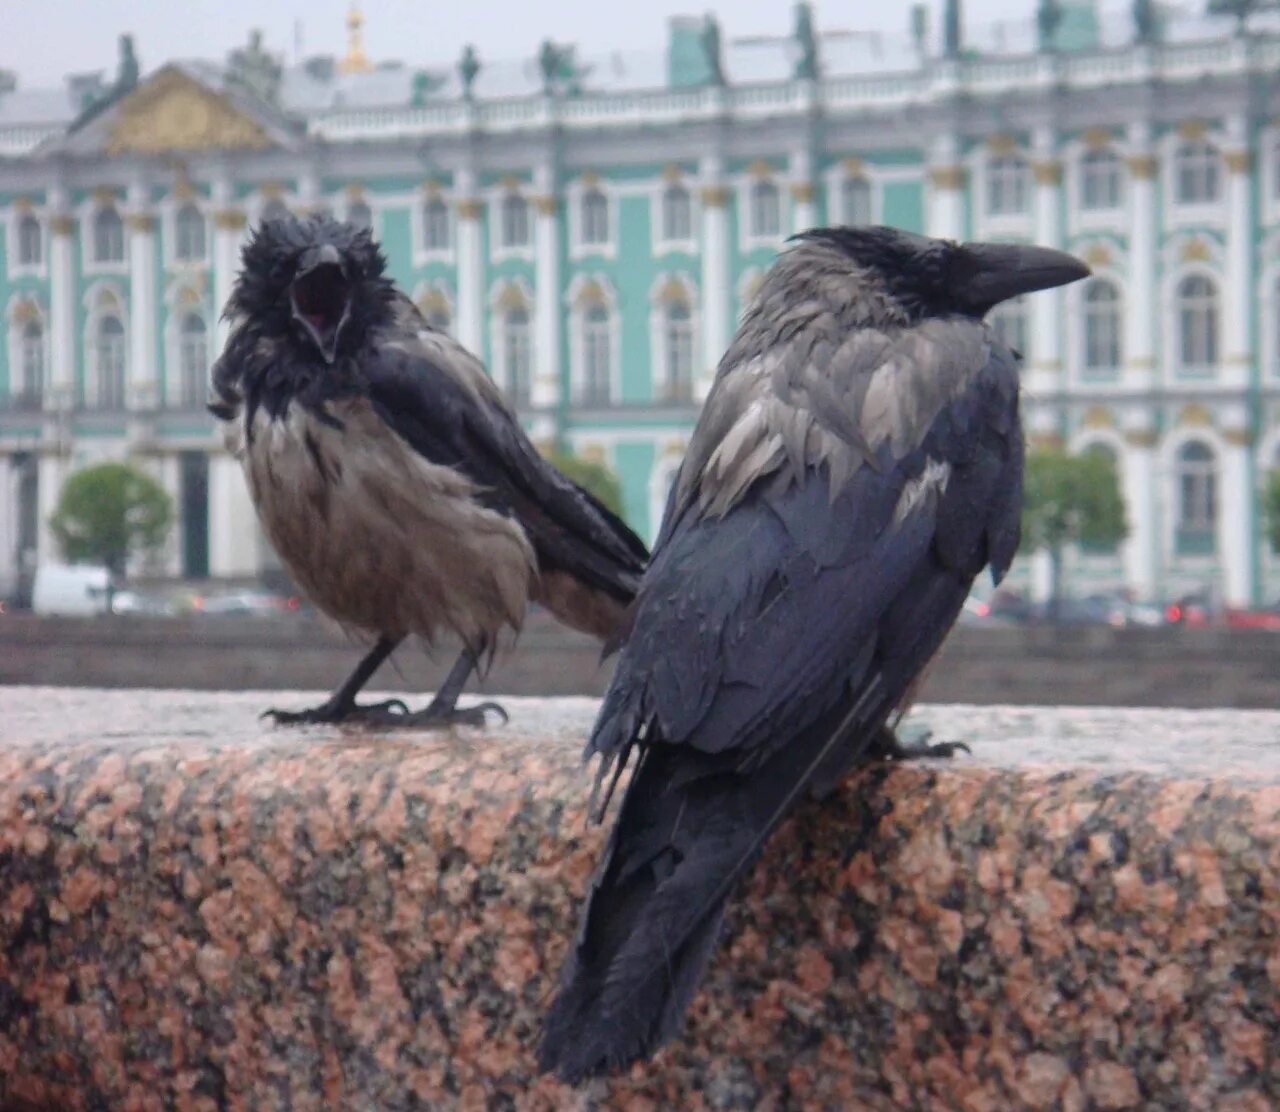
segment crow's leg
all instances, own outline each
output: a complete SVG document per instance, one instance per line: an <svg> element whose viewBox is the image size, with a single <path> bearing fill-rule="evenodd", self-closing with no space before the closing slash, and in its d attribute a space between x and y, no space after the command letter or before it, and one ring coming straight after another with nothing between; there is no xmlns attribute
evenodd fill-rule
<svg viewBox="0 0 1280 1112"><path fill-rule="evenodd" d="M894 728L885 723L873 741L869 751L872 759L899 761L917 759L943 759L952 757L959 752L971 753L970 747L966 743L958 741L930 743L931 731L925 730L916 738L909 742L902 741Z"/></svg>
<svg viewBox="0 0 1280 1112"><path fill-rule="evenodd" d="M356 696L399 643L400 638L382 637L358 664L349 677L326 702L317 707L297 712L272 709L265 711L262 717L270 717L278 725L333 723L358 723L378 725L393 725L401 722L407 717L407 708L401 700L393 699L380 703L364 705L356 703Z"/></svg>
<svg viewBox="0 0 1280 1112"><path fill-rule="evenodd" d="M502 706L494 702L484 702L470 708L457 708L457 700L488 646L482 642L475 650L464 648L432 702L422 710L396 719L398 724L421 728L433 728L457 725L486 726L486 713L491 711L500 717L504 724L510 718Z"/></svg>

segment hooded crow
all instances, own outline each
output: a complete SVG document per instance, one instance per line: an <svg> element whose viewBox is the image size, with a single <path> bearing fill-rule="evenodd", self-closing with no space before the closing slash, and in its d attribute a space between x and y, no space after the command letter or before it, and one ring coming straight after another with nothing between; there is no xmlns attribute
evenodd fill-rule
<svg viewBox="0 0 1280 1112"><path fill-rule="evenodd" d="M988 565L998 582L1018 549L1023 457L1017 359L982 319L1001 300L1078 280L1089 272L1073 256L1039 247L947 242L880 227L844 227L805 232L772 266L722 361L675 484L614 675L586 750L601 757L597 787L609 779L604 804L632 754L637 761L544 1027L540 1064L570 1081L608 1071L648 1055L675 1032L702 976L733 886L801 796L825 792L862 759L902 753L887 723L955 621L978 572Z"/></svg>
<svg viewBox="0 0 1280 1112"><path fill-rule="evenodd" d="M242 269L225 312L232 327L224 353L213 367L211 411L221 420L228 448L240 459L262 526L290 574L317 607L372 645L348 680L323 705L301 712L268 711L280 723L359 721L387 725L483 724L486 709L505 715L495 703L459 710L455 701L473 670L491 660L500 631L520 629L530 599L545 605L562 623L604 639L613 636L637 588L647 557L645 546L614 514L539 456L477 359L444 333L432 328L385 274L385 259L367 232L326 217L285 218L262 224L243 250ZM355 696L396 646L411 634L430 643L443 631L460 638L464 650L430 707L412 714L399 700L361 706Z"/></svg>

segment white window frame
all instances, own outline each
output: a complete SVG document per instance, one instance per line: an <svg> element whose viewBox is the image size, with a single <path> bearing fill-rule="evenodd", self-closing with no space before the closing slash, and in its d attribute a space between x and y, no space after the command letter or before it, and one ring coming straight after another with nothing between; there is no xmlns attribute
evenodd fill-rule
<svg viewBox="0 0 1280 1112"><path fill-rule="evenodd" d="M364 208L368 214L368 222L362 226L368 229L374 238L378 238L378 213L375 207L367 197L347 197L341 209L343 220L348 223L352 223L352 211L360 207Z"/></svg>
<svg viewBox="0 0 1280 1112"><path fill-rule="evenodd" d="M206 399L208 391L208 381L211 362L211 343L212 335L206 315L194 306L188 306L180 310L177 320L177 359L176 363L178 394L182 408L200 408ZM203 341L203 353L198 381L188 383L189 334L185 328L189 318L199 321L203 329L199 334ZM188 386L193 386L192 396L187 398Z"/></svg>
<svg viewBox="0 0 1280 1112"><path fill-rule="evenodd" d="M104 205L91 200L81 207L78 213L78 222L81 253L82 272L87 276L127 276L129 271L129 242L130 234L123 211L124 201L117 199L112 205ZM103 208L114 208L121 221L122 257L119 261L97 261L96 256L96 216Z"/></svg>
<svg viewBox="0 0 1280 1112"><path fill-rule="evenodd" d="M792 225L792 217L790 192L779 174L767 175L748 175L737 182L735 192L737 198L740 248L745 252L763 248L776 250L781 247ZM755 216L756 191L763 184L773 189L777 198L778 227L776 233L760 233L756 231Z"/></svg>
<svg viewBox="0 0 1280 1112"><path fill-rule="evenodd" d="M1199 434L1204 430L1196 430L1180 439L1176 448L1171 454L1173 495L1172 506L1173 541L1172 552L1178 558L1177 537L1184 532L1196 532L1213 536L1215 552L1219 547L1218 532L1222 523L1223 496L1222 481L1222 451L1212 438ZM1187 529L1186 525L1184 491L1184 452L1193 445L1204 447L1209 453L1209 459L1197 462L1202 478L1207 474L1213 481L1207 492L1209 497L1199 499L1208 505L1209 511L1206 522L1192 521L1196 525L1207 524L1207 528Z"/></svg>
<svg viewBox="0 0 1280 1112"><path fill-rule="evenodd" d="M448 283L442 280L431 281L421 281L414 288L411 300L426 321L431 323L428 312L422 304L431 295L437 295L444 302L448 323L444 331L452 337L456 337L457 317L456 300ZM435 323L434 327L440 327Z"/></svg>
<svg viewBox="0 0 1280 1112"><path fill-rule="evenodd" d="M419 191L414 195L410 210L410 228L412 239L412 258L415 268L434 264L452 265L456 256L458 222L454 197L446 191L439 190L434 192ZM444 249L426 247L426 206L436 200L444 205L448 222L448 246Z"/></svg>
<svg viewBox="0 0 1280 1112"><path fill-rule="evenodd" d="M1078 349L1078 365L1081 379L1091 383L1112 381L1122 377L1125 359L1124 342L1124 290L1122 285L1110 272L1096 271L1089 279L1079 285L1079 293L1074 295L1077 309L1076 326ZM1109 287L1115 296L1113 302L1116 360L1109 366L1092 367L1089 362L1091 306L1096 303L1090 301L1089 294L1101 285Z"/></svg>
<svg viewBox="0 0 1280 1112"><path fill-rule="evenodd" d="M988 220L994 222L1028 219L1033 215L1034 186L1030 161L1021 150L998 154L988 153L984 160L984 172L981 195L982 208ZM1016 191L1021 190L1021 205L1017 207L997 207L993 202L997 183L1001 183Z"/></svg>
<svg viewBox="0 0 1280 1112"><path fill-rule="evenodd" d="M1190 142L1175 131L1164 136L1159 145L1162 194L1165 224L1172 228L1189 227L1223 229L1226 223L1228 173L1221 159L1226 137L1219 129L1211 129L1194 142L1206 144L1216 152L1218 160L1218 194L1216 200L1204 202L1185 202L1178 199L1179 152Z"/></svg>
<svg viewBox="0 0 1280 1112"><path fill-rule="evenodd" d="M1223 283L1218 275L1202 267L1184 268L1172 277L1169 322L1172 343L1169 349L1172 357L1170 361L1175 377L1185 380L1203 381L1217 377L1223 361ZM1184 360L1182 286L1193 278L1207 281L1213 286L1216 309L1215 332L1215 358L1207 364L1189 364Z"/></svg>
<svg viewBox="0 0 1280 1112"><path fill-rule="evenodd" d="M197 269L207 266L211 258L211 233L208 216L199 198L188 198L170 205L164 215L166 250L166 264L169 268L178 269L190 268ZM182 212L190 207L194 209L202 219L204 229L203 252L199 257L184 258L179 254L180 224Z"/></svg>
<svg viewBox="0 0 1280 1112"><path fill-rule="evenodd" d="M622 405L622 368L621 319L616 291L605 276L580 274L571 282L566 298L569 306L570 346L570 402L577 408L589 408L583 399L586 379L586 313L598 304L605 310L609 331L609 361L608 404L603 406L590 402L590 408L614 408ZM585 303L583 295L588 281L598 284L603 293L603 302Z"/></svg>
<svg viewBox="0 0 1280 1112"><path fill-rule="evenodd" d="M516 260L531 262L535 259L537 228L537 214L535 204L525 189L521 187L516 189L503 188L492 191L487 197L487 209L490 216L490 254L495 261ZM515 198L524 202L527 236L524 244L507 244L506 239L506 220L508 203Z"/></svg>
<svg viewBox="0 0 1280 1112"><path fill-rule="evenodd" d="M700 204L696 184L688 176L678 179L660 180L651 195L651 216L653 251L655 255L679 253L695 256L699 253L699 231L701 220ZM685 237L668 237L666 226L666 204L668 192L673 188L679 188L687 192L689 207L689 235Z"/></svg>
<svg viewBox="0 0 1280 1112"><path fill-rule="evenodd" d="M24 277L44 278L48 271L48 259L51 247L51 240L47 221L42 213L34 207L24 207L12 206L9 213L7 242L12 246L7 253L8 263L8 272L11 278ZM39 263L24 263L20 258L21 233L24 222L30 219L35 221L40 233L41 250Z"/></svg>
<svg viewBox="0 0 1280 1112"><path fill-rule="evenodd" d="M123 326L122 343L124 367L124 408L129 405L131 336L130 308L128 300L113 283L95 282L87 291L83 300L85 310L82 327L82 342L84 354L84 369L83 392L78 401L79 407L89 411L100 411L99 399L101 394L100 370L100 324L104 317L115 316Z"/></svg>
<svg viewBox="0 0 1280 1112"><path fill-rule="evenodd" d="M1073 164L1074 172L1078 175L1076 201L1079 211L1090 216L1109 215L1113 216L1125 208L1126 172L1123 158L1115 148L1110 146L1084 150ZM1086 200L1090 191L1091 168L1097 167L1104 158L1114 174L1116 190L1114 203L1103 205L1089 205ZM1095 173L1094 178L1102 176Z"/></svg>
<svg viewBox="0 0 1280 1112"><path fill-rule="evenodd" d="M50 383L50 350L49 313L37 298L20 290L11 296L5 316L5 329L8 341L9 390L6 404L10 405L17 393L15 386L21 378L25 383L26 329L32 321L18 321L19 310L29 305L33 307L41 330L41 354L42 370L40 386L41 408L48 398Z"/></svg>
<svg viewBox="0 0 1280 1112"><path fill-rule="evenodd" d="M535 386L538 368L536 340L536 306L532 289L523 278L503 278L494 283L490 290L488 305L490 360L491 375L511 402L516 405L512 370L507 363L505 315L512 308L519 307L529 315L529 382L531 398ZM518 305L503 305L510 300L518 301Z"/></svg>
<svg viewBox="0 0 1280 1112"><path fill-rule="evenodd" d="M1184 140L1175 146L1172 153L1170 169L1174 205L1180 208L1213 206L1222 203L1224 196L1225 170L1220 149L1206 138L1194 140ZM1193 170L1201 186L1212 183L1213 189L1203 196L1184 196L1182 189L1184 177Z"/></svg>
<svg viewBox="0 0 1280 1112"><path fill-rule="evenodd" d="M129 357L128 324L119 313L103 312L95 320L93 328L92 364L94 388L91 399L86 397L85 408L96 411L118 412L128 407ZM105 327L110 320L119 324L119 332L113 335L118 338L119 353L120 389L119 405L111 406L104 405L104 386L103 365L104 354L103 337Z"/></svg>
<svg viewBox="0 0 1280 1112"><path fill-rule="evenodd" d="M600 179L587 184L580 180L571 182L566 192L566 202L569 212L570 248L570 258L576 260L592 258L616 259L620 216L620 205L616 188L606 180ZM596 190L604 197L607 209L609 239L601 243L586 243L584 237L583 217L585 196Z"/></svg>
<svg viewBox="0 0 1280 1112"><path fill-rule="evenodd" d="M650 289L650 366L654 369L651 384L651 396L654 404L680 406L697 404L699 374L702 357L701 344L701 327L698 288L692 277L686 273L665 273L659 275ZM682 295L680 303L687 309L690 342L689 395L687 399L673 401L669 396L669 389L673 379L671 353L668 343L669 312L672 302L665 299L664 294L673 281L681 287Z"/></svg>

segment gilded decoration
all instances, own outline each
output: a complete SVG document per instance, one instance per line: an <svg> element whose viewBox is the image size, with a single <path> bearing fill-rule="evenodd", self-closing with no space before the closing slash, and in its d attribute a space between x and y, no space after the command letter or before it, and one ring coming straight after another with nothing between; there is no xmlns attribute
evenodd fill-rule
<svg viewBox="0 0 1280 1112"><path fill-rule="evenodd" d="M476 220L480 218L483 212L483 202L474 198L460 199L456 204L456 211L459 218L465 220Z"/></svg>
<svg viewBox="0 0 1280 1112"><path fill-rule="evenodd" d="M668 184L678 184L683 178L683 172L680 166L676 164L669 164L662 170L662 180Z"/></svg>
<svg viewBox="0 0 1280 1112"><path fill-rule="evenodd" d="M154 231L156 222L155 217L149 214L128 214L124 221L127 228L132 232L146 234Z"/></svg>
<svg viewBox="0 0 1280 1112"><path fill-rule="evenodd" d="M1203 141L1209 131L1205 122L1201 120L1188 120L1178 126L1177 133L1181 139L1191 142Z"/></svg>
<svg viewBox="0 0 1280 1112"><path fill-rule="evenodd" d="M703 205L712 208L725 208L729 201L729 189L724 186L710 186L703 189L701 199Z"/></svg>
<svg viewBox="0 0 1280 1112"><path fill-rule="evenodd" d="M663 284L658 293L658 300L664 304L687 304L688 300L687 292L683 284L676 277L671 277Z"/></svg>
<svg viewBox="0 0 1280 1112"><path fill-rule="evenodd" d="M996 134L988 138L986 145L990 154L999 157L1006 157L1018 153L1018 142L1014 136L1007 134Z"/></svg>
<svg viewBox="0 0 1280 1112"><path fill-rule="evenodd" d="M1113 414L1104 406L1092 406L1083 414L1082 427L1089 429L1113 429L1116 424Z"/></svg>
<svg viewBox="0 0 1280 1112"><path fill-rule="evenodd" d="M1084 260L1091 268L1099 268L1109 266L1112 261L1112 255L1108 246L1102 243L1093 243L1081 254Z"/></svg>
<svg viewBox="0 0 1280 1112"><path fill-rule="evenodd" d="M1252 446L1254 438L1250 429L1246 428L1231 428L1223 431L1223 439L1230 446L1246 448Z"/></svg>
<svg viewBox="0 0 1280 1112"><path fill-rule="evenodd" d="M1246 174L1250 172L1252 165L1252 159L1251 152L1247 150L1226 151L1223 156L1226 167L1232 174Z"/></svg>
<svg viewBox="0 0 1280 1112"><path fill-rule="evenodd" d="M934 189L955 191L963 189L967 178L966 170L963 166L954 165L930 167L928 174L929 183Z"/></svg>
<svg viewBox="0 0 1280 1112"><path fill-rule="evenodd" d="M225 209L214 213L214 222L217 229L229 231L236 231L242 229L247 224L247 217L243 211L236 209Z"/></svg>
<svg viewBox="0 0 1280 1112"><path fill-rule="evenodd" d="M1178 417L1177 424L1182 427L1211 427L1213 423L1212 414L1206 407L1198 403L1191 403L1183 408Z"/></svg>
<svg viewBox="0 0 1280 1112"><path fill-rule="evenodd" d="M1209 246L1203 239L1196 237L1187 241L1182 249L1180 257L1183 262L1208 262L1211 258L1211 252Z"/></svg>
<svg viewBox="0 0 1280 1112"><path fill-rule="evenodd" d="M170 67L121 101L105 152L113 156L127 153L156 154L177 151L196 151L230 149L263 149L273 145L262 126L177 69Z"/></svg>
<svg viewBox="0 0 1280 1112"><path fill-rule="evenodd" d="M1032 164L1033 177L1036 183L1043 186L1057 186L1061 184L1063 169L1061 162L1053 160L1039 161Z"/></svg>
<svg viewBox="0 0 1280 1112"><path fill-rule="evenodd" d="M1150 449L1155 447L1158 441L1158 435L1154 430L1146 429L1135 429L1125 432L1125 440L1127 444L1133 447Z"/></svg>
<svg viewBox="0 0 1280 1112"><path fill-rule="evenodd" d="M1156 176L1157 160L1154 155L1146 154L1132 156L1126 159L1126 166L1131 177L1138 180L1151 180Z"/></svg>
<svg viewBox="0 0 1280 1112"><path fill-rule="evenodd" d="M791 195L794 201L798 203L811 203L814 199L815 192L813 184L808 182L796 182L791 184L790 189Z"/></svg>
<svg viewBox="0 0 1280 1112"><path fill-rule="evenodd" d="M533 204L536 212L542 216L554 216L557 211L557 201L556 197L549 195L538 196L533 198Z"/></svg>
<svg viewBox="0 0 1280 1112"><path fill-rule="evenodd" d="M841 166L845 177L852 178L859 178L865 176L866 172L866 165L862 159L855 157L849 157L842 160Z"/></svg>
<svg viewBox="0 0 1280 1112"><path fill-rule="evenodd" d="M50 232L56 236L68 236L74 234L76 227L76 217L64 214L52 216L49 221Z"/></svg>
<svg viewBox="0 0 1280 1112"><path fill-rule="evenodd" d="M1085 146L1089 151L1097 151L1104 150L1110 147L1113 141L1113 135L1108 129L1101 127L1091 127L1085 131L1082 138Z"/></svg>

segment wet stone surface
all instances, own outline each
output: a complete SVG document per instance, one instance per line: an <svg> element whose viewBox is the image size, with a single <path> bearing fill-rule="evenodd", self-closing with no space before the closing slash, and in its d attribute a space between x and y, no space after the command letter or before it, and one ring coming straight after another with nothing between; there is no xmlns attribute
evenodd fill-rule
<svg viewBox="0 0 1280 1112"><path fill-rule="evenodd" d="M912 722L975 748L947 766L870 767L823 805L807 805L779 832L733 905L721 949L678 1043L626 1076L573 1091L534 1074L531 1047L603 835L583 821L590 776L578 757L595 706L591 700L509 700L510 728L437 735L273 730L255 719L265 705L307 706L307 696L0 688L0 1108L778 1108L1270 1109L1280 1103L1280 714L925 707Z"/></svg>

